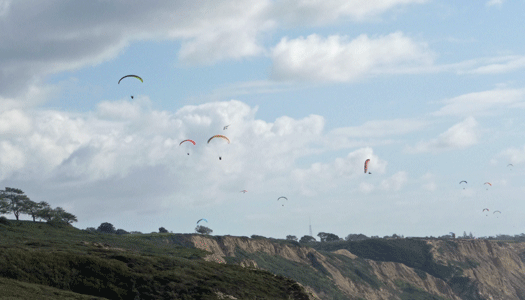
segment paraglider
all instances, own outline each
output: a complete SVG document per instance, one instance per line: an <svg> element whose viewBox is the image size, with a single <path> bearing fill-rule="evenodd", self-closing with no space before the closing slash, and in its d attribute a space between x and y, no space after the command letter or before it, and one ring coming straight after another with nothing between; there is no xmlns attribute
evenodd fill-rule
<svg viewBox="0 0 525 300"><path fill-rule="evenodd" d="M488 185L487 184L490 186L491 186L493 185L489 182L485 182L484 185ZM487 189L488 191L488 186Z"/></svg>
<svg viewBox="0 0 525 300"><path fill-rule="evenodd" d="M230 141L229 138L225 137L227 136L221 135L215 135L211 137L210 137L207 142L209 144L212 139L216 138L220 138L225 139L228 143L229 145Z"/></svg>
<svg viewBox="0 0 525 300"><path fill-rule="evenodd" d="M216 138L220 138L226 140L228 143L229 145L230 141L229 138L225 137L227 136L221 135L215 135L211 137L210 137L207 142L209 144L211 140L212 140ZM219 160L222 160L222 158L223 157L219 156Z"/></svg>
<svg viewBox="0 0 525 300"><path fill-rule="evenodd" d="M493 214L497 213L501 214L501 211L497 210L498 211L494 211ZM499 218L498 216L497 218Z"/></svg>
<svg viewBox="0 0 525 300"><path fill-rule="evenodd" d="M370 161L370 159L366 159L364 165L364 173L366 174L368 170L368 165ZM369 174L371 174L370 171Z"/></svg>
<svg viewBox="0 0 525 300"><path fill-rule="evenodd" d="M486 212L485 211L489 212L489 210L490 209L486 208L485 209L484 208L482 212ZM488 215L489 214L485 215L488 216Z"/></svg>
<svg viewBox="0 0 525 300"><path fill-rule="evenodd" d="M511 167L510 170L512 170L513 164L508 164L507 167L511 166L509 167Z"/></svg>
<svg viewBox="0 0 525 300"><path fill-rule="evenodd" d="M128 75L124 76L121 78L120 79L118 82L119 85L120 83L124 78L131 77L139 79L142 83L143 81L144 80L140 77L136 75ZM135 96L131 95L131 99L134 99L134 97Z"/></svg>
<svg viewBox="0 0 525 300"><path fill-rule="evenodd" d="M195 141L194 141L190 139L186 139L186 140L181 141L179 145L180 146L185 142L189 142L193 144L194 145L196 145ZM187 155L190 155L188 151Z"/></svg>
<svg viewBox="0 0 525 300"><path fill-rule="evenodd" d="M461 183L463 183L467 184L467 181L463 180L464 181L460 181L459 183L461 186ZM462 188L465 189L465 187Z"/></svg>
<svg viewBox="0 0 525 300"><path fill-rule="evenodd" d="M229 129L228 128L231 124L225 126L224 125L223 130Z"/></svg>
<svg viewBox="0 0 525 300"><path fill-rule="evenodd" d="M207 219L201 218L203 219L199 219L197 222L197 224L198 226L199 222L203 221L207 221L205 222L208 223Z"/></svg>
<svg viewBox="0 0 525 300"><path fill-rule="evenodd" d="M281 196L276 200L279 201L281 199L288 200L287 197ZM284 204L281 205L284 206Z"/></svg>
<svg viewBox="0 0 525 300"><path fill-rule="evenodd" d="M246 193L247 191L247 190L243 190L239 192Z"/></svg>
<svg viewBox="0 0 525 300"><path fill-rule="evenodd" d="M121 78L120 79L118 82L119 85L121 81L125 78L129 77L133 77L139 79L142 83L143 81L144 80L140 77L136 75L128 75L124 76Z"/></svg>

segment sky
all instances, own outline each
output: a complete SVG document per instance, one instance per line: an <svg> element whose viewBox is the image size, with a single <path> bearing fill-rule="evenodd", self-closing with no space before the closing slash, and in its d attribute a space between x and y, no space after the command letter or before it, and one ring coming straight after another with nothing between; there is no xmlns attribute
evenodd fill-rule
<svg viewBox="0 0 525 300"><path fill-rule="evenodd" d="M198 219L206 218L214 235L285 237L308 235L310 222L315 237L319 232L333 233L343 238L349 234L423 236L472 233L476 236L525 233L525 118L525 49L522 1L348 0L100 1L47 0L31 1L0 0L0 187L21 188L31 200L63 208L77 217L76 228L98 227L104 221L126 231L157 232L160 227L176 233L193 233ZM230 143L220 138L207 140L217 134L228 136ZM369 174L364 173L364 160L370 159ZM133 78L118 79L129 74L139 75L144 81ZM197 144L179 143L190 138Z"/></svg>

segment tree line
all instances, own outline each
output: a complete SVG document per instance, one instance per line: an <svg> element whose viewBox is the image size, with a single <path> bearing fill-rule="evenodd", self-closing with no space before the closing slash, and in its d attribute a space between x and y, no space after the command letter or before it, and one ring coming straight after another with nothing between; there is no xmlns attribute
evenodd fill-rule
<svg viewBox="0 0 525 300"><path fill-rule="evenodd" d="M65 211L63 208L59 207L53 208L45 201L37 202L31 200L21 189L6 187L5 190L0 190L0 214L13 214L18 221L21 214L25 214L31 216L34 223L37 220L44 220L49 223L64 224L70 224L78 221L75 215Z"/></svg>

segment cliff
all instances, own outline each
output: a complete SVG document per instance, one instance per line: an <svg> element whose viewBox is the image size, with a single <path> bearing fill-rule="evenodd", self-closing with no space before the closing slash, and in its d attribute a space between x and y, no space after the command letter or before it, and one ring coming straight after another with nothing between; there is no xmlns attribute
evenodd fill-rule
<svg viewBox="0 0 525 300"><path fill-rule="evenodd" d="M319 243L306 247L293 242L285 242L277 240L226 236L222 237L192 236L194 246L209 252L205 259L209 261L238 264L245 267L265 269L273 273L288 277L302 284L310 293L311 299L476 299L525 299L525 267L521 258L525 250L525 243L507 243L483 240L371 240L360 242Z"/></svg>

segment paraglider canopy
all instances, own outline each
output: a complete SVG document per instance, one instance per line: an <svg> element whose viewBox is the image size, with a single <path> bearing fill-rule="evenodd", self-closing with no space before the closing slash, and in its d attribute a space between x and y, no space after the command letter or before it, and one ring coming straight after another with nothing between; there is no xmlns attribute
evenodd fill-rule
<svg viewBox="0 0 525 300"><path fill-rule="evenodd" d="M187 139L182 141L181 141L179 145L179 146L183 144L185 142L189 142L193 144L193 145L197 145L196 144L193 140L189 139Z"/></svg>
<svg viewBox="0 0 525 300"><path fill-rule="evenodd" d="M143 81L144 80L140 77L136 75L128 75L124 76L121 78L120 79L118 82L119 85L120 83L124 78L131 77L139 79L142 83Z"/></svg>
<svg viewBox="0 0 525 300"><path fill-rule="evenodd" d="M370 161L370 159L366 159L364 165L364 173L366 174L368 170L368 165Z"/></svg>
<svg viewBox="0 0 525 300"><path fill-rule="evenodd" d="M210 143L210 141L216 138L220 138L226 140L228 143L229 145L230 141L229 138L225 137L227 136L221 135L215 135L211 137L210 137L208 141L206 142L209 143Z"/></svg>

